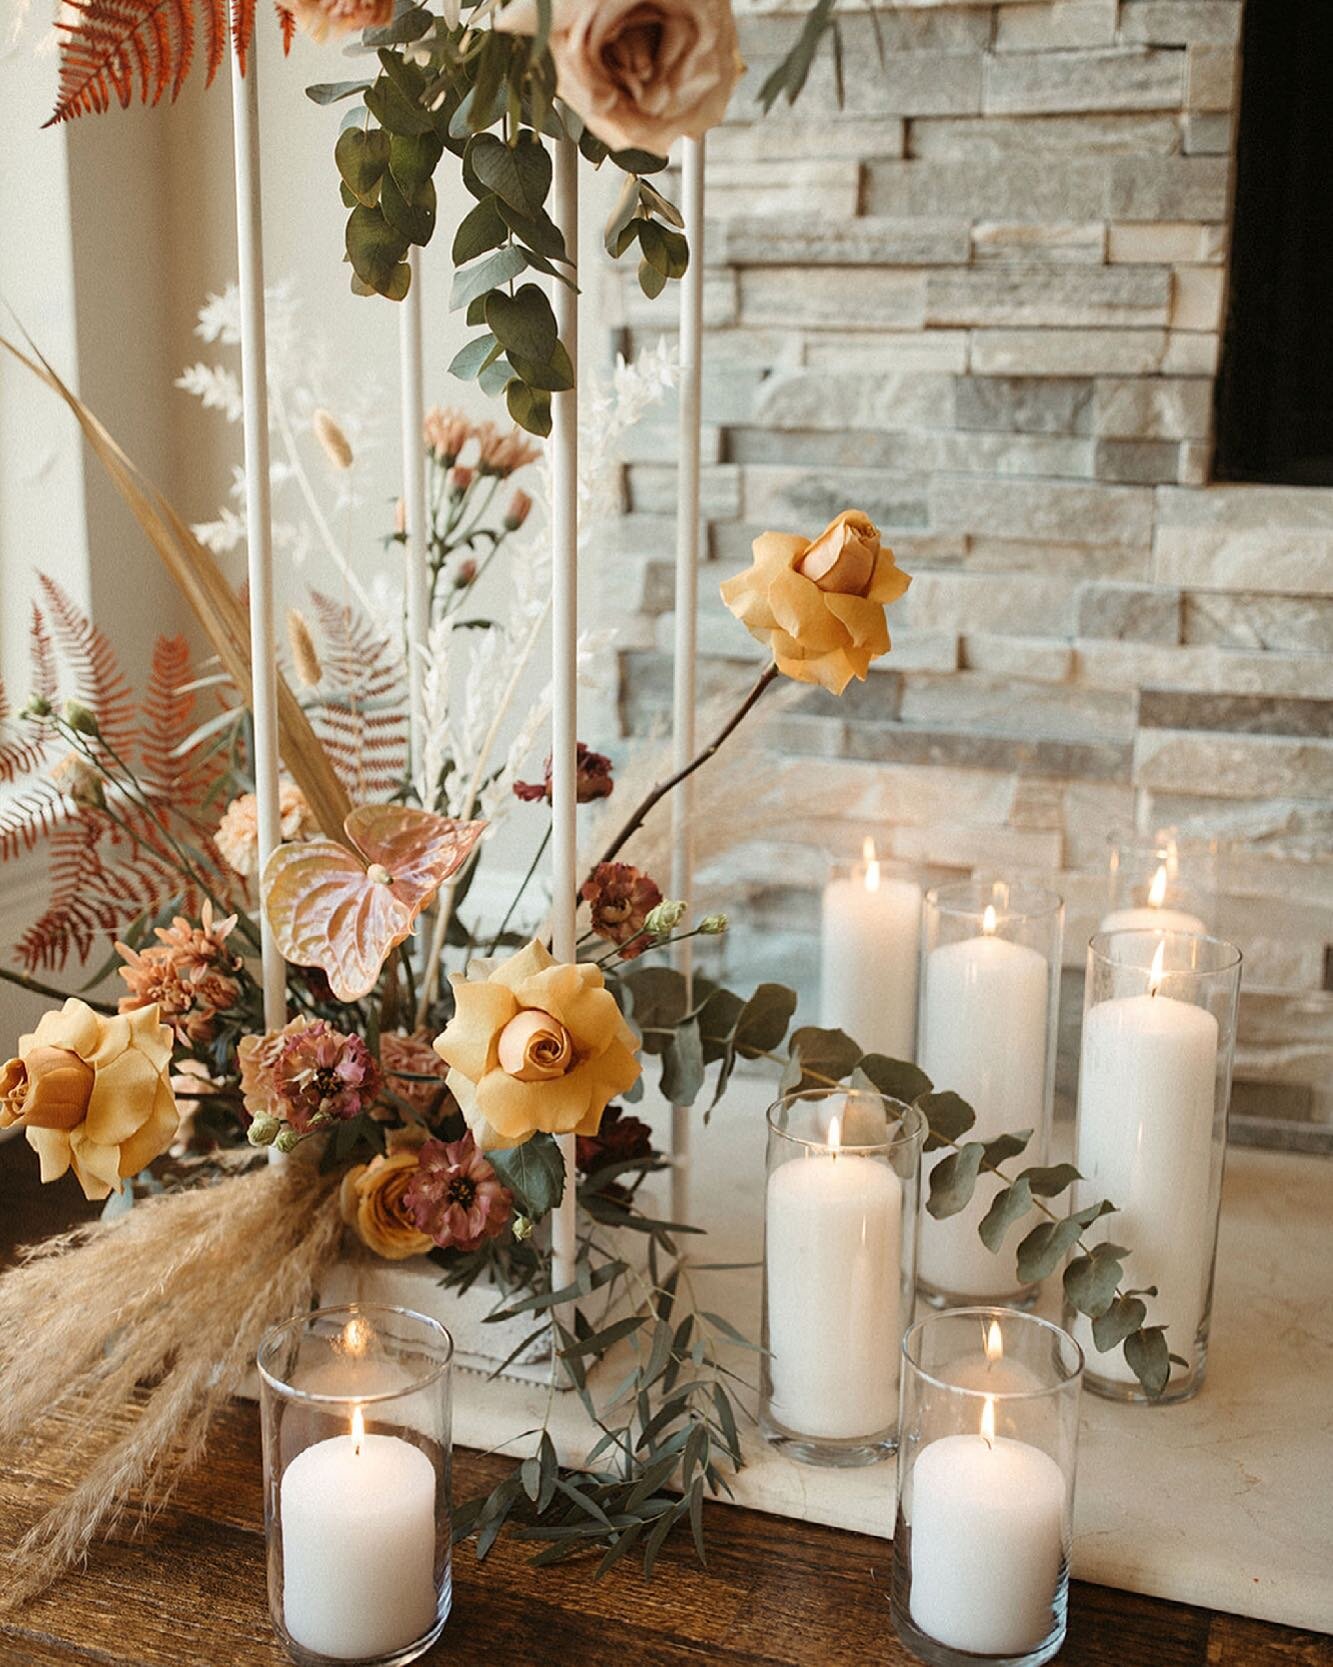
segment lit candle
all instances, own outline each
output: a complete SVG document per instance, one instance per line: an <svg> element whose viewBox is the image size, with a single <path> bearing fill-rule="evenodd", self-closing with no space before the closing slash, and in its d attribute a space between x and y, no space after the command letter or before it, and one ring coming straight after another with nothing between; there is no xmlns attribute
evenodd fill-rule
<svg viewBox="0 0 1333 1667"><path fill-rule="evenodd" d="M386 1655L416 1641L433 1628L438 1615L435 1572L436 1468L420 1447L398 1437L366 1432L360 1407L353 1410L351 1433L317 1442L299 1453L283 1472L279 1503L283 1565L283 1608L285 1629L297 1644L314 1654L349 1660Z"/></svg>
<svg viewBox="0 0 1333 1667"><path fill-rule="evenodd" d="M915 1058L918 966L922 890L914 881L883 875L873 840L866 838L862 864L850 875L831 878L823 892L821 943L821 1025L844 1030L866 1050L909 1061Z"/></svg>
<svg viewBox="0 0 1333 1667"><path fill-rule="evenodd" d="M1034 1649L1050 1636L1055 1624L1053 1605L1063 1563L1065 1486L1060 1468L1048 1454L1024 1442L995 1436L995 1401L985 1396L979 1434L944 1436L923 1448L912 1471L910 1618L927 1636L952 1649L990 1656L1018 1656Z"/></svg>
<svg viewBox="0 0 1333 1667"><path fill-rule="evenodd" d="M854 1439L878 1434L893 1427L897 1417L899 1351L905 1321L900 1309L902 1184L892 1167L876 1158L841 1148L841 1118L830 1122L827 1149L792 1158L773 1170L768 1184L766 1218L766 1278L772 1415L784 1428L800 1435L829 1439Z"/></svg>
<svg viewBox="0 0 1333 1667"><path fill-rule="evenodd" d="M986 906L981 936L939 945L926 956L920 1065L938 1088L955 1091L974 1108L976 1120L966 1139L987 1140L1005 1131L1042 1128L1045 1102L1049 971L1046 959L1033 948L997 937L998 917L994 906ZM918 1277L933 1289L951 1296L987 1296L1008 1288L1003 1264L980 1240L977 1230L995 1187L982 1186L964 1211L941 1221L922 1213Z"/></svg>
<svg viewBox="0 0 1333 1667"><path fill-rule="evenodd" d="M999 1321L992 1319L987 1327L981 1356L969 1356L948 1370L948 1380L959 1387L993 1394L1035 1391L1041 1386L1037 1375L1023 1363L1005 1358L1002 1333Z"/></svg>
<svg viewBox="0 0 1333 1667"><path fill-rule="evenodd" d="M1214 1247L1210 1208L1212 1138L1219 1045L1219 1022L1206 1008L1172 998L1164 988L1165 941L1159 944L1148 977L1148 993L1098 1002L1086 1014L1082 1042L1076 1164L1085 1179L1076 1189L1079 1206L1107 1196L1117 1204L1113 1237L1133 1248L1125 1263L1125 1284L1133 1289L1157 1285L1160 1295L1150 1300L1152 1323L1166 1325L1168 1347L1188 1357L1206 1303ZM1079 1315L1074 1328L1092 1374L1129 1384L1136 1381L1120 1350L1100 1354L1092 1343L1091 1322ZM1087 1237L1108 1236L1100 1223Z"/></svg>
<svg viewBox="0 0 1333 1667"><path fill-rule="evenodd" d="M1164 906L1169 880L1168 865L1164 861L1157 869L1148 892L1146 906L1125 908L1111 912L1101 921L1099 929L1103 933L1121 930L1144 929L1206 934L1207 926L1201 918L1189 912Z"/></svg>

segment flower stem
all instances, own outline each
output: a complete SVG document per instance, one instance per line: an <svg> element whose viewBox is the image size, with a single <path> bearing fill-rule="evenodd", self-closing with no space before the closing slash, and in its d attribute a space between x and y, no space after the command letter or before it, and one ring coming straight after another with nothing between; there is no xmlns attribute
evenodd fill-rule
<svg viewBox="0 0 1333 1667"><path fill-rule="evenodd" d="M69 993L35 979L28 975L0 966L0 979L28 992L57 1000L62 1002L69 998ZM96 1011L106 1014L114 1014L118 1011L115 1005L85 998L79 998L86 1000L86 1004Z"/></svg>
<svg viewBox="0 0 1333 1667"><path fill-rule="evenodd" d="M501 923L490 943L487 952L488 957L494 954L516 908L533 877L551 839L552 827L548 824L541 841L517 890L512 897Z"/></svg>
<svg viewBox="0 0 1333 1667"><path fill-rule="evenodd" d="M778 667L774 662L764 670L739 707L711 743L678 771L653 787L645 796L602 855L600 862L611 862L646 819L658 802L683 782L715 755L752 709L778 675Z"/></svg>

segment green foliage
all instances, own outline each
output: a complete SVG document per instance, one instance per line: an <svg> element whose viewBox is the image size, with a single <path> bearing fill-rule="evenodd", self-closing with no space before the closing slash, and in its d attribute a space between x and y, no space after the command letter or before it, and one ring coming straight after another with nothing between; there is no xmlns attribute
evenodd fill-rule
<svg viewBox="0 0 1333 1667"><path fill-rule="evenodd" d="M551 1135L538 1132L522 1145L489 1153L488 1158L505 1184L515 1195L525 1214L533 1221L538 1221L558 1205L563 1195L565 1176L564 1166L557 1144Z"/></svg>

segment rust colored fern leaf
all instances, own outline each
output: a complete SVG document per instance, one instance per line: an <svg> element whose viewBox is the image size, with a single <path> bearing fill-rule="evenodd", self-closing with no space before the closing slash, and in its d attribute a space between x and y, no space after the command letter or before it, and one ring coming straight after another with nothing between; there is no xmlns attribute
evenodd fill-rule
<svg viewBox="0 0 1333 1667"><path fill-rule="evenodd" d="M228 33L227 0L67 0L73 19L59 21L61 56L57 104L47 126L110 108L113 97L125 108L132 102L137 80L140 102L155 105L167 94L175 101L192 65L198 21L201 17L206 49L206 80L211 83L221 65ZM252 32L254 0L241 0L236 9L233 34L242 71Z"/></svg>
<svg viewBox="0 0 1333 1667"><path fill-rule="evenodd" d="M310 593L320 625L325 691L310 711L311 722L349 793L358 801L392 795L401 785L407 766L408 717L405 673L401 655L391 640L351 607L315 590Z"/></svg>
<svg viewBox="0 0 1333 1667"><path fill-rule="evenodd" d="M59 652L74 677L74 696L95 713L104 743L125 757L134 742L133 696L107 637L48 574L37 576L50 612L52 628Z"/></svg>
<svg viewBox="0 0 1333 1667"><path fill-rule="evenodd" d="M283 44L284 55L289 55L297 26L294 12L286 6L279 3L275 7Z"/></svg>

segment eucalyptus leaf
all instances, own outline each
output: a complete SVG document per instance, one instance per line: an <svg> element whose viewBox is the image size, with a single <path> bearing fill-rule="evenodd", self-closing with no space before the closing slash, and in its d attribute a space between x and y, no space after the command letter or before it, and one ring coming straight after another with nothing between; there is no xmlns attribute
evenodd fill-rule
<svg viewBox="0 0 1333 1667"><path fill-rule="evenodd" d="M513 372L506 357L502 355L491 359L482 369L478 377L478 383L484 393L491 398L497 398L504 393L513 377Z"/></svg>
<svg viewBox="0 0 1333 1667"><path fill-rule="evenodd" d="M673 1106L692 1107L704 1083L704 1063L698 1019L687 1019L678 1027L663 1056L660 1091Z"/></svg>
<svg viewBox="0 0 1333 1667"><path fill-rule="evenodd" d="M436 216L436 195L434 183L429 178L418 188L410 201L401 191L391 172L386 172L381 182L380 208L391 227L415 245L424 246L429 243L434 231Z"/></svg>
<svg viewBox="0 0 1333 1667"><path fill-rule="evenodd" d="M639 236L640 247L645 260L666 279L679 279L687 269L689 260L688 244L681 234L650 220L645 220L642 224Z"/></svg>
<svg viewBox="0 0 1333 1667"><path fill-rule="evenodd" d="M998 1252L1010 1227L1025 1217L1032 1208L1032 1196L1028 1182L1021 1178L996 1193L986 1214L978 1226L978 1233L986 1247L993 1252Z"/></svg>
<svg viewBox="0 0 1333 1667"><path fill-rule="evenodd" d="M555 392L572 389L575 384L574 371L567 352L562 343L557 341L545 362L526 359L520 354L511 352L509 356L515 373L530 387Z"/></svg>
<svg viewBox="0 0 1333 1667"><path fill-rule="evenodd" d="M551 304L544 291L534 284L528 282L511 295L502 290L491 290L486 299L486 323L507 351L538 361L548 360L558 341L558 328Z"/></svg>
<svg viewBox="0 0 1333 1667"><path fill-rule="evenodd" d="M604 232L604 244L608 253L617 258L622 251L618 241L621 234L638 212L640 193L640 183L635 176L629 174L623 182L614 208L607 222Z"/></svg>
<svg viewBox="0 0 1333 1667"><path fill-rule="evenodd" d="M1113 1300L1103 1313L1093 1320L1092 1331L1095 1347L1102 1352L1109 1352L1142 1326L1147 1314L1146 1306L1139 1297L1127 1294Z"/></svg>
<svg viewBox="0 0 1333 1667"><path fill-rule="evenodd" d="M1054 1222L1044 1222L1033 1228L1018 1246L1017 1269L1019 1278L1025 1284L1038 1282L1052 1272L1066 1253L1075 1245L1084 1229L1113 1207L1102 1201Z"/></svg>
<svg viewBox="0 0 1333 1667"><path fill-rule="evenodd" d="M505 395L508 412L515 423L526 431L543 438L550 436L552 424L550 394L545 391L531 388L517 378L513 378L506 386Z"/></svg>
<svg viewBox="0 0 1333 1667"><path fill-rule="evenodd" d="M927 1209L932 1218L942 1220L960 1213L972 1199L980 1171L984 1148L979 1142L968 1142L936 1163L931 1171Z"/></svg>
<svg viewBox="0 0 1333 1667"><path fill-rule="evenodd" d="M526 269L527 262L521 250L509 246L455 273L450 296L450 310L456 310L465 307L489 291L510 282ZM481 319L475 319L469 314L468 323L483 322L484 308Z"/></svg>
<svg viewBox="0 0 1333 1667"><path fill-rule="evenodd" d="M1142 1328L1127 1335L1123 1345L1126 1362L1149 1394L1156 1397L1166 1389L1170 1374L1170 1357L1162 1326Z"/></svg>
<svg viewBox="0 0 1333 1667"><path fill-rule="evenodd" d="M664 171L668 165L668 158L639 148L609 152L612 161L616 166L629 173L642 176L655 174Z"/></svg>
<svg viewBox="0 0 1333 1667"><path fill-rule="evenodd" d="M542 210L552 180L552 163L548 151L530 133L521 134L517 143L511 146L490 133L477 133L468 146L468 161L478 179L512 207L529 216L536 216Z"/></svg>
<svg viewBox="0 0 1333 1667"><path fill-rule="evenodd" d="M362 42L365 46L378 48L398 44L410 43L419 39L429 31L435 21L427 8L414 6L398 13L388 25L368 28L363 31Z"/></svg>
<svg viewBox="0 0 1333 1667"><path fill-rule="evenodd" d="M489 1152L486 1156L505 1184L521 1203L527 1216L534 1221L543 1217L558 1205L563 1195L566 1178L564 1164L559 1148L551 1135L539 1131L521 1146Z"/></svg>
<svg viewBox="0 0 1333 1667"><path fill-rule="evenodd" d="M1083 1178L1080 1173L1072 1164L1063 1163L1058 1165L1029 1167L1021 1172L1021 1178L1026 1180L1034 1197L1052 1197L1063 1191L1075 1181Z"/></svg>
<svg viewBox="0 0 1333 1667"><path fill-rule="evenodd" d="M432 179L443 152L443 142L434 131L413 135L394 134L390 136L389 157L389 169L400 189L410 198L413 192Z"/></svg>
<svg viewBox="0 0 1333 1667"><path fill-rule="evenodd" d="M408 99L393 80L381 75L375 83L364 92L364 99L367 107L382 127L392 134L416 135L433 131L434 123L431 114Z"/></svg>
<svg viewBox="0 0 1333 1667"><path fill-rule="evenodd" d="M356 276L371 289L392 299L402 299L410 282L410 269L404 261L409 242L392 228L378 209L359 205L349 216L346 229L346 249Z"/></svg>
<svg viewBox="0 0 1333 1667"><path fill-rule="evenodd" d="M975 1113L970 1105L953 1091L928 1092L918 1098L918 1105L929 1121L929 1132L925 1145L927 1151L952 1143L974 1126Z"/></svg>
<svg viewBox="0 0 1333 1667"><path fill-rule="evenodd" d="M624 976L622 981L630 993L632 1001L632 1021L642 1039L643 1052L664 1053L671 1037L662 1032L674 1032L686 1014L688 1002L688 986L682 975L671 967L643 967Z"/></svg>
<svg viewBox="0 0 1333 1667"><path fill-rule="evenodd" d="M455 355L448 368L450 374L464 380L474 380L490 359L492 354L498 345L493 335L488 333L469 342Z"/></svg>
<svg viewBox="0 0 1333 1667"><path fill-rule="evenodd" d="M646 180L639 180L640 200L644 208L650 210L660 218L679 230L684 230L684 220L679 208Z"/></svg>
<svg viewBox="0 0 1333 1667"><path fill-rule="evenodd" d="M499 203L499 212L508 228L531 249L550 259L571 265L562 233L544 209L533 215L525 214L501 199Z"/></svg>
<svg viewBox="0 0 1333 1667"><path fill-rule="evenodd" d="M382 177L389 163L390 149L390 135L379 129L366 130L356 127L347 129L340 134L335 146L335 162L343 183L359 203L373 203Z"/></svg>
<svg viewBox="0 0 1333 1667"><path fill-rule="evenodd" d="M861 1046L840 1029L805 1026L793 1031L788 1044L789 1064L783 1078L784 1092L800 1087L826 1087L826 1077L838 1083L847 1078L863 1056Z"/></svg>
<svg viewBox="0 0 1333 1667"><path fill-rule="evenodd" d="M316 104L326 106L364 92L373 84L368 80L350 80L338 82L309 85L305 90L306 96Z"/></svg>
<svg viewBox="0 0 1333 1667"><path fill-rule="evenodd" d="M709 991L698 1010L705 1062L710 1064L726 1056L730 1051L730 1040L739 1016L745 1005L744 999L734 992L719 986ZM703 980L696 980L696 991Z"/></svg>
<svg viewBox="0 0 1333 1667"><path fill-rule="evenodd" d="M734 1047L743 1058L755 1058L778 1048L784 1039L797 1003L796 992L784 985L767 982L760 984L741 1009L736 1021L732 1037Z"/></svg>
<svg viewBox="0 0 1333 1667"><path fill-rule="evenodd" d="M858 1068L884 1096L908 1104L915 1104L932 1089L931 1080L918 1066L905 1061L896 1060L879 1053L868 1053L861 1058ZM959 1130L965 1132L970 1122Z"/></svg>
<svg viewBox="0 0 1333 1667"><path fill-rule="evenodd" d="M637 276L640 288L649 299L655 299L661 294L667 281L666 275L660 270L645 259L641 259L637 271ZM637 222L642 227L649 222Z"/></svg>
<svg viewBox="0 0 1333 1667"><path fill-rule="evenodd" d="M1063 1286L1066 1297L1078 1311L1094 1319L1102 1316L1110 1308L1123 1273L1123 1265L1115 1253L1120 1247L1100 1243L1089 1253L1073 1258L1064 1271Z"/></svg>

